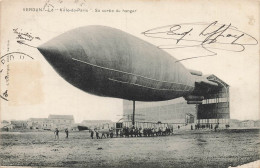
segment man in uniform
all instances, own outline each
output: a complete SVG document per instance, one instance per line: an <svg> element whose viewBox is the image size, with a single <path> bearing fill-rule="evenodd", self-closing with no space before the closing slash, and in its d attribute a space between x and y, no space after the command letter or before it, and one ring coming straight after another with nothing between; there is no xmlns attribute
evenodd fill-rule
<svg viewBox="0 0 260 168"><path fill-rule="evenodd" d="M66 136L66 138L68 138L68 134L69 134L67 127L65 130Z"/></svg>
<svg viewBox="0 0 260 168"><path fill-rule="evenodd" d="M55 140L56 138L59 139L59 131L57 127L54 132L55 136Z"/></svg>

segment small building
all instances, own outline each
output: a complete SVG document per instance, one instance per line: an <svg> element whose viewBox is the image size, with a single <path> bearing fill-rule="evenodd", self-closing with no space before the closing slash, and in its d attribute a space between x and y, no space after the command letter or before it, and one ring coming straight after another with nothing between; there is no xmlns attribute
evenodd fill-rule
<svg viewBox="0 0 260 168"><path fill-rule="evenodd" d="M0 124L9 124L11 123L6 120L4 120L0 122L2 123Z"/></svg>
<svg viewBox="0 0 260 168"><path fill-rule="evenodd" d="M53 128L53 124L52 121L47 118L30 118L27 123L28 123L28 129L36 129L51 130Z"/></svg>
<svg viewBox="0 0 260 168"><path fill-rule="evenodd" d="M234 119L230 119L230 128L236 129L236 128L240 129L238 128L260 128L260 120L254 120L256 121L252 120L246 120L242 121Z"/></svg>
<svg viewBox="0 0 260 168"><path fill-rule="evenodd" d="M14 127L14 125L9 122L4 120L4 121L1 122L0 126L0 130L3 131L8 131L13 129Z"/></svg>
<svg viewBox="0 0 260 168"><path fill-rule="evenodd" d="M259 128L260 128L260 120L256 120L255 122L254 120L254 127Z"/></svg>
<svg viewBox="0 0 260 168"><path fill-rule="evenodd" d="M245 128L254 128L255 126L255 122L252 120L246 120L241 122L241 126Z"/></svg>
<svg viewBox="0 0 260 168"><path fill-rule="evenodd" d="M70 129L73 125L75 122L74 123L74 119L73 115L50 115L49 114L48 119L52 124L52 129L58 128L59 129L64 129L68 128Z"/></svg>
<svg viewBox="0 0 260 168"><path fill-rule="evenodd" d="M27 122L27 128L30 129L34 129L49 130L53 130L56 128L60 129L64 129L68 128L71 129L74 125L74 119L73 115L49 115L48 118L30 118Z"/></svg>
<svg viewBox="0 0 260 168"><path fill-rule="evenodd" d="M12 120L11 123L13 125L13 129L25 129L29 126L26 125L28 125L26 120Z"/></svg>
<svg viewBox="0 0 260 168"><path fill-rule="evenodd" d="M237 128L241 127L241 121L236 119L230 119L229 122L230 128Z"/></svg>

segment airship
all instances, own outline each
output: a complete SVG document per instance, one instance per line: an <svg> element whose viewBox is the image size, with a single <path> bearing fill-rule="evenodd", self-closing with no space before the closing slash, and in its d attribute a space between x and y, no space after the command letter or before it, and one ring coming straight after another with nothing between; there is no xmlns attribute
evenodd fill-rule
<svg viewBox="0 0 260 168"><path fill-rule="evenodd" d="M205 92L204 88L208 85L217 87L218 84L203 77L202 72L187 69L171 55L165 51L139 38L118 29L104 26L98 26L95 25L91 26L80 27L66 32L37 47L40 52L59 75L72 85L88 93L100 96L118 98L136 101L161 101L173 99L180 97L184 97L190 104L198 104L202 102Z"/></svg>

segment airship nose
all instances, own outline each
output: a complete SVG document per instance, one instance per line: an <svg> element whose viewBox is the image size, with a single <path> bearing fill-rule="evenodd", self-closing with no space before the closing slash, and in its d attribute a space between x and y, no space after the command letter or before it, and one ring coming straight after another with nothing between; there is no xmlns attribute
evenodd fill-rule
<svg viewBox="0 0 260 168"><path fill-rule="evenodd" d="M46 45L40 45L42 46L38 46L37 48L41 54L45 57L46 60L50 63L49 61L54 54L55 50L50 48L51 47L44 46Z"/></svg>
<svg viewBox="0 0 260 168"><path fill-rule="evenodd" d="M53 43L54 42L50 41L48 42L37 47L37 48L39 51L44 57L52 66L57 72L61 73L65 71L66 71L68 60L68 56L65 54L63 52L60 48L62 47L57 43L53 44Z"/></svg>
<svg viewBox="0 0 260 168"><path fill-rule="evenodd" d="M41 45L36 48L40 51L40 52L50 64L52 64L57 61L59 61L57 60L61 58L59 58L61 54L57 46L57 44L53 45L51 42L47 42L47 43Z"/></svg>

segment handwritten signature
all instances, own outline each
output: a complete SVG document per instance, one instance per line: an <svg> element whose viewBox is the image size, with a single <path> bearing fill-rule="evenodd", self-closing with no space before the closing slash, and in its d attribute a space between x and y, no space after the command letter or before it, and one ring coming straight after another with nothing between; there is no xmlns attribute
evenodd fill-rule
<svg viewBox="0 0 260 168"><path fill-rule="evenodd" d="M14 30L13 28L13 33L17 35L16 38L16 39L30 41L35 40L33 39L41 40L40 37L36 36L33 36L31 33L25 32L24 33L22 29L15 28Z"/></svg>
<svg viewBox="0 0 260 168"><path fill-rule="evenodd" d="M148 37L154 38L174 40L174 44L164 45L157 46L162 49L175 49L193 47L200 47L211 53L209 54L200 56L192 57L187 58L176 61L177 62L189 59L197 58L201 57L214 56L218 54L211 49L228 51L237 52L242 52L245 50L245 46L250 45L257 45L258 41L252 36L246 33L241 31L237 28L229 24L219 24L217 20L211 23L186 23L170 25L154 28L146 31L142 33L144 35Z"/></svg>

